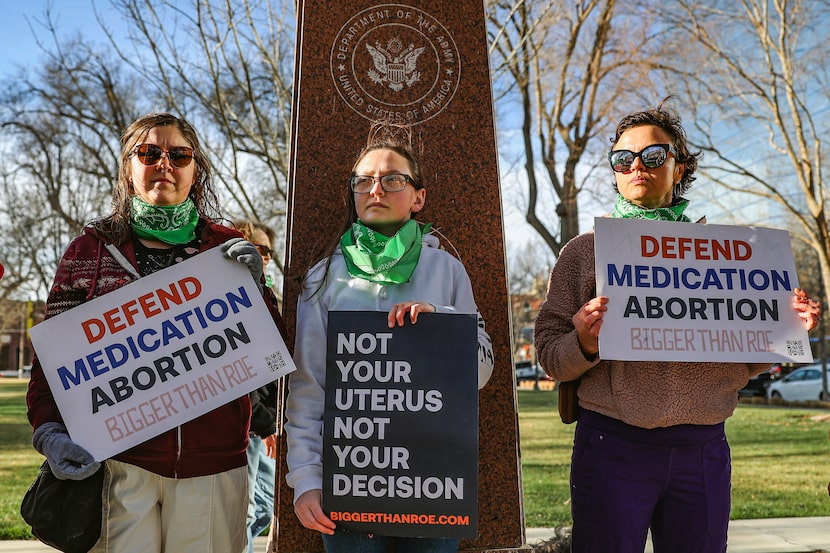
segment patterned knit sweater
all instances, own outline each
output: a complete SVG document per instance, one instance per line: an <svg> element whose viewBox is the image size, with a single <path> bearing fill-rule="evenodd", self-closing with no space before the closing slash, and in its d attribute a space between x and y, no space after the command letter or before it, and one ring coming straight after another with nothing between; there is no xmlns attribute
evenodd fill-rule
<svg viewBox="0 0 830 553"><path fill-rule="evenodd" d="M114 459L135 465L165 477L185 478L219 473L248 464L246 450L251 410L250 398L246 395L117 455ZM86 227L82 235L73 240L61 259L47 301L46 318L51 318L94 298L112 292L136 279L104 247L109 241L90 227ZM29 421L35 429L45 422L63 422L37 356L34 360L27 399ZM220 245L230 238L242 236L234 229L201 220L197 229L199 253ZM134 247L131 239L117 246L119 250L135 269L137 262ZM265 299L271 313L284 336L284 326L272 294Z"/></svg>
<svg viewBox="0 0 830 553"><path fill-rule="evenodd" d="M573 315L590 299L596 296L594 234L588 233L576 237L564 247L551 273L546 300L540 310L535 327L535 341L539 363L557 381L569 381L581 378L578 393L580 406L637 427L652 428L685 424L710 425L723 422L732 414L737 404L738 390L745 386L749 378L769 368L769 364L694 362L641 362L586 359L579 346L572 320ZM600 332L614 332L613 328L604 325Z"/></svg>

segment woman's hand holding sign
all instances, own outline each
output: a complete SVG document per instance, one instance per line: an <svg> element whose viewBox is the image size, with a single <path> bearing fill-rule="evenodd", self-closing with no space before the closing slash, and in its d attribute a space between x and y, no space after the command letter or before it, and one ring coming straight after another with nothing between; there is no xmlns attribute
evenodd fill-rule
<svg viewBox="0 0 830 553"><path fill-rule="evenodd" d="M414 325L417 321L418 313L432 313L436 312L435 306L429 303L410 301L394 304L388 314L388 320L389 328L393 328L396 326L403 326L406 314L409 313L410 319Z"/></svg>
<svg viewBox="0 0 830 553"><path fill-rule="evenodd" d="M311 530L315 530L325 534L334 535L335 524L325 513L322 508L322 491L319 489L313 489L302 494L295 502L294 509L297 516L303 526Z"/></svg>
<svg viewBox="0 0 830 553"><path fill-rule="evenodd" d="M795 296L793 306L799 316L805 321L807 330L809 331L815 328L821 319L821 315L822 309L821 302L811 299L803 289L795 288L793 292Z"/></svg>
<svg viewBox="0 0 830 553"><path fill-rule="evenodd" d="M33 434L33 447L47 458L51 470L58 479L65 480L82 480L91 476L99 469L100 465L89 452L71 439L64 425L57 422L47 422L38 427Z"/></svg>
<svg viewBox="0 0 830 553"><path fill-rule="evenodd" d="M590 300L572 317L572 321L577 334L579 344L583 354L588 357L596 356L599 350L598 339L604 313L607 309L608 298L604 296L598 296Z"/></svg>
<svg viewBox="0 0 830 553"><path fill-rule="evenodd" d="M580 347L585 355L589 358L596 355L599 350L598 339L603 320L603 315L607 308L608 298L604 296L598 296L590 300L582 306L572 318ZM822 307L821 302L811 299L803 289L796 288L793 290L794 296L793 307L798 313L799 317L805 321L807 331L814 330L821 318Z"/></svg>

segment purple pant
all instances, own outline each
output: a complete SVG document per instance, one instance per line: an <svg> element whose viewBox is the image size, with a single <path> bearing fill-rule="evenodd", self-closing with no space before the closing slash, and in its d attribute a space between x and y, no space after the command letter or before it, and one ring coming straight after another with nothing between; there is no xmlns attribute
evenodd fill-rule
<svg viewBox="0 0 830 553"><path fill-rule="evenodd" d="M590 411L583 410L576 428L571 470L571 495L573 520L572 551L576 553L643 553L649 528L655 553L725 553L730 509L731 459L723 424L708 426L684 425L649 430L635 427Z"/></svg>

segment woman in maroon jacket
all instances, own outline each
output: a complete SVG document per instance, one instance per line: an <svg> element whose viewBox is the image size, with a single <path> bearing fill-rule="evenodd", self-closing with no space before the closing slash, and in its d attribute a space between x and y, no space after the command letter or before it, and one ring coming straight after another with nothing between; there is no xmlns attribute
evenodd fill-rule
<svg viewBox="0 0 830 553"><path fill-rule="evenodd" d="M113 193L113 213L94 221L71 243L60 262L47 302L47 319L140 278L221 244L226 256L246 265L258 283L262 279L262 259L253 245L241 238L240 232L213 222L220 214L210 178L210 166L200 148L197 135L189 122L169 114L148 114L133 122L124 132L118 182ZM101 537L93 552L242 552L246 546L247 470L246 448L251 406L247 395L119 454L105 463L104 505ZM35 358L27 399L29 419L34 429L33 446L46 457L53 472L60 478L80 480L94 474L100 465L69 436L39 363ZM272 295L266 295L270 310L281 331L284 327Z"/></svg>

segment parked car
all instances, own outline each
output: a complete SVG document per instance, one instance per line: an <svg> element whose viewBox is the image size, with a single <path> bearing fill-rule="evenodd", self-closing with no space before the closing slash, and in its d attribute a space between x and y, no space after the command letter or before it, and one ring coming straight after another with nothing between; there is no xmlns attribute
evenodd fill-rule
<svg viewBox="0 0 830 553"><path fill-rule="evenodd" d="M4 370L0 372L0 377L17 378L20 376L18 370ZM31 369L31 365L23 365L23 378L30 378Z"/></svg>
<svg viewBox="0 0 830 553"><path fill-rule="evenodd" d="M822 364L818 362L795 370L786 376L771 383L767 389L768 398L776 398L788 401L816 401L822 399ZM830 379L830 369L827 375Z"/></svg>
<svg viewBox="0 0 830 553"><path fill-rule="evenodd" d="M552 380L552 378L545 373L543 369L536 364L530 361L517 361L515 364L516 383L523 381L532 380Z"/></svg>
<svg viewBox="0 0 830 553"><path fill-rule="evenodd" d="M785 376L793 371L798 367L792 364L784 364L776 363L771 366L769 370L753 377L749 380L746 386L739 391L739 397L767 397L767 389L772 382Z"/></svg>
<svg viewBox="0 0 830 553"><path fill-rule="evenodd" d="M767 389L769 386L778 376L774 366L769 369L769 370L750 378L745 387L739 390L739 397L767 397Z"/></svg>
<svg viewBox="0 0 830 553"><path fill-rule="evenodd" d="M781 378L789 374L798 368L800 368L800 365L791 363L777 363L772 365L770 372L774 374L774 379Z"/></svg>

